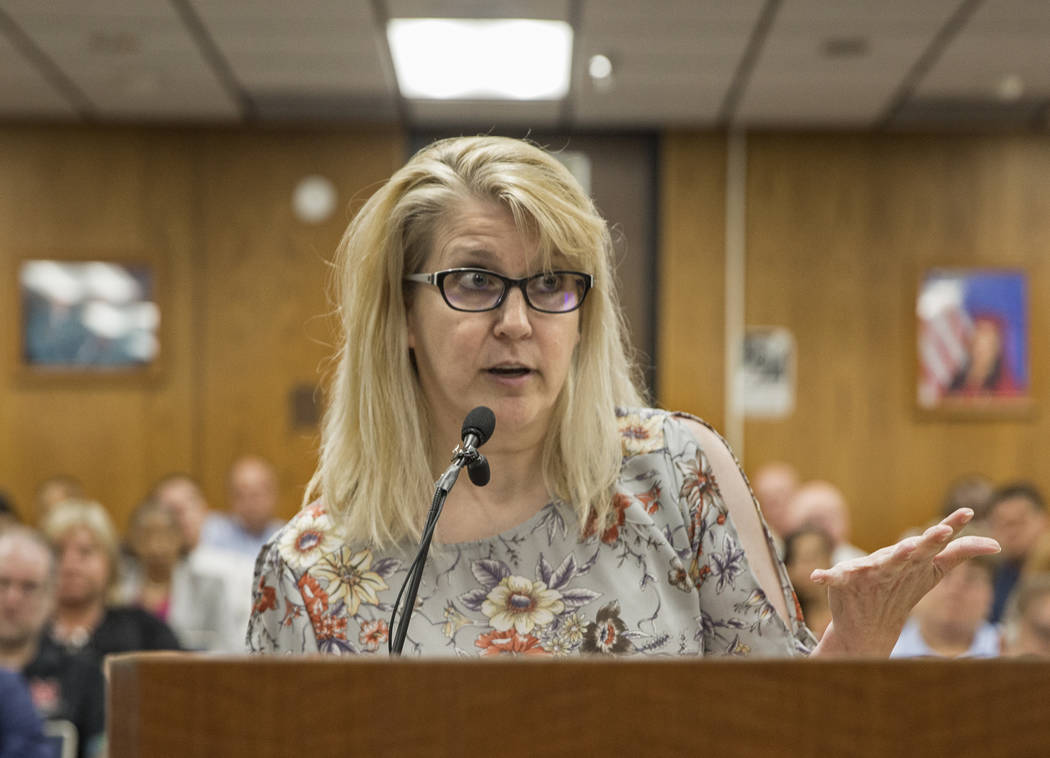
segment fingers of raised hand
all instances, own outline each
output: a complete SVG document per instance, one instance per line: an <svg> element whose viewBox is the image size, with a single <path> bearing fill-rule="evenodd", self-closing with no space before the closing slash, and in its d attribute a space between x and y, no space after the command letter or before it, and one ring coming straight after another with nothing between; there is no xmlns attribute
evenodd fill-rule
<svg viewBox="0 0 1050 758"><path fill-rule="evenodd" d="M974 516L974 511L969 508L959 508L953 512L940 522L940 525L946 525L951 527L954 533L971 521Z"/></svg>
<svg viewBox="0 0 1050 758"><path fill-rule="evenodd" d="M1001 548L998 542L992 538L976 536L965 536L952 541L934 559L935 563L946 573L967 559L980 555L994 554L1000 552Z"/></svg>

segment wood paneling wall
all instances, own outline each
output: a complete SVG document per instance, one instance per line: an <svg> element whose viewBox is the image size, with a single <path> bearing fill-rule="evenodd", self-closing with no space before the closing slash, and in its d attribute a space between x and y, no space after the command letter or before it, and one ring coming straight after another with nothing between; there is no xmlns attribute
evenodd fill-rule
<svg viewBox="0 0 1050 758"><path fill-rule="evenodd" d="M293 514L314 464L315 431L294 429L290 419L290 392L296 385L315 386L331 341L326 290L327 263L353 210L404 160L404 139L396 129L329 132L291 132L7 127L0 130L0 289L4 327L0 332L0 485L28 512L37 482L56 473L75 474L113 512L119 527L155 478L173 470L186 470L200 478L213 505L223 507L225 470L238 454L253 452L273 460L281 479L281 513ZM146 257L159 267L164 308L162 373L145 383L100 380L36 381L18 378L13 277L20 257L73 257L114 255ZM340 208L327 223L304 226L293 217L289 201L297 180L313 172L330 177L340 193Z"/></svg>
<svg viewBox="0 0 1050 758"><path fill-rule="evenodd" d="M959 475L978 471L998 481L1025 477L1050 492L1050 422L1046 413L1050 407L1050 297L1050 138L1035 136L750 135L748 170L746 323L787 326L798 344L798 392L796 413L782 421L749 421L745 428L745 467L751 470L768 460L788 460L807 478L827 478L841 487L851 503L855 542L869 549L896 539L902 530L936 515L948 483ZM1029 273L1031 373L1037 412L1028 419L921 419L915 408L915 299L920 272L933 265L1021 267ZM689 231L696 227L695 205L665 205L662 282L675 281L677 287L664 290L665 312L680 311L707 291ZM714 171L721 160L699 136L675 135L665 151L665 197L690 194L693 179L672 162ZM691 328L663 325L660 376L669 378L682 353L695 354L698 333L708 328L698 319ZM665 403L676 406L682 396L697 404L683 406L715 419L699 402L699 389L692 396L667 393Z"/></svg>
<svg viewBox="0 0 1050 758"><path fill-rule="evenodd" d="M671 133L664 137L661 159L660 204L660 252L657 305L658 340L656 401L663 407L691 412L719 428L724 427L725 235L726 143L724 137L705 134Z"/></svg>
<svg viewBox="0 0 1050 758"><path fill-rule="evenodd" d="M257 452L275 461L282 479L282 513L292 513L314 464L315 431L292 428L288 395L296 385L316 386L331 336L325 291L326 263L351 212L405 158L402 135L394 131L294 132L5 127L0 132L0 315L0 482L26 510L38 481L59 471L75 474L122 521L153 479L172 469L186 469L201 479L213 504L222 506L225 468L238 453ZM999 480L1025 476L1047 490L1050 314L1050 139L1030 136L753 135L749 136L746 322L787 326L798 339L799 390L796 413L786 420L746 424L745 466L750 470L770 459L788 459L807 477L827 477L843 488L852 504L856 542L872 548L936 512L945 485L958 474L979 470ZM146 256L160 267L165 304L163 371L153 383L24 381L15 374L14 265L21 256L69 256L95 253ZM657 400L724 426L725 137L681 131L664 136L661 158ZM931 264L1021 266L1030 274L1032 380L1038 410L1028 420L921 420L914 408L914 297L920 272ZM316 171L336 182L344 210L320 226L303 226L291 216L289 199L296 180Z"/></svg>

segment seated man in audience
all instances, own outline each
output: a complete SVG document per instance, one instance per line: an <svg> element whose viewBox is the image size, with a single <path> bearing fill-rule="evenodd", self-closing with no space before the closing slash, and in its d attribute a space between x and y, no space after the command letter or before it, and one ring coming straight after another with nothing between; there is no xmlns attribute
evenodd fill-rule
<svg viewBox="0 0 1050 758"><path fill-rule="evenodd" d="M73 724L78 734L79 756L100 756L104 729L104 688L102 674L94 662L78 654L69 653L51 641L45 633L48 618L54 605L56 567L54 556L49 546L39 534L24 527L13 527L0 535L0 667L19 672L27 682L34 705L42 718L67 720Z"/></svg>
<svg viewBox="0 0 1050 758"><path fill-rule="evenodd" d="M210 511L205 497L198 483L186 473L176 473L165 477L153 487L152 497L175 514L182 535L182 547L186 562L194 574L216 577L222 581L226 601L224 627L226 631L218 642L218 649L228 652L242 652L245 648L245 634L252 605L252 588L255 557L212 546L202 544L201 536L204 525L212 519L221 518Z"/></svg>
<svg viewBox="0 0 1050 758"><path fill-rule="evenodd" d="M203 544L249 555L253 561L267 541L284 523L274 518L278 499L278 485L276 475L271 465L263 459L251 455L239 459L233 464L228 475L227 486L230 513L208 521L203 526L201 540Z"/></svg>
<svg viewBox="0 0 1050 758"><path fill-rule="evenodd" d="M784 538L799 526L794 513L790 508L791 499L799 487L799 478L796 470L790 464L775 461L759 467L752 479L752 487L761 507L762 513L772 533L778 553L783 558Z"/></svg>
<svg viewBox="0 0 1050 758"><path fill-rule="evenodd" d="M995 492L995 487L991 480L980 474L968 474L953 480L946 491L941 512L943 518L961 508L970 508L975 514L970 527L984 529L989 507Z"/></svg>
<svg viewBox="0 0 1050 758"><path fill-rule="evenodd" d="M928 657L997 657L1000 653L1000 636L996 627L985 620L992 600L992 579L995 562L987 556L980 556L958 566L947 574L916 606L891 654L891 658Z"/></svg>
<svg viewBox="0 0 1050 758"><path fill-rule="evenodd" d="M798 527L809 526L822 530L831 538L833 546L832 565L855 558L865 556L866 552L849 543L850 523L848 507L845 498L838 488L826 481L811 481L802 485L791 499L788 506L794 517Z"/></svg>
<svg viewBox="0 0 1050 758"><path fill-rule="evenodd" d="M1007 643L1007 651L1008 655L1050 657L1050 572L1028 576L1022 579L1010 603L1004 633Z"/></svg>
<svg viewBox="0 0 1050 758"><path fill-rule="evenodd" d="M989 508L988 523L990 535L1000 543L1002 549L994 580L994 598L989 617L993 623L1001 621L1007 600L1018 581L1024 564L1033 548L1049 527L1045 500L1035 487L1026 483L1014 483L999 489L992 498Z"/></svg>

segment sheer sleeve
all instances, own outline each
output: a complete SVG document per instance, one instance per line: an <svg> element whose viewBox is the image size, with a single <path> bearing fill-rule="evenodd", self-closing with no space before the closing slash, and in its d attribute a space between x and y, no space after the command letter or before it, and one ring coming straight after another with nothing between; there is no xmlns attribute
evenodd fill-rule
<svg viewBox="0 0 1050 758"><path fill-rule="evenodd" d="M776 557L768 527L759 515L767 545L773 553L780 591L784 593L789 615L789 624L785 623L770 602L751 568L747 554L742 545L708 456L682 420L671 417L666 426L667 444L679 490L678 500L689 538L691 554L688 575L699 591L701 621L705 653L709 655L751 655L776 656L808 654L817 642L802 621L801 611L782 562ZM737 461L733 457L736 473L746 481ZM751 506L759 508L751 495Z"/></svg>

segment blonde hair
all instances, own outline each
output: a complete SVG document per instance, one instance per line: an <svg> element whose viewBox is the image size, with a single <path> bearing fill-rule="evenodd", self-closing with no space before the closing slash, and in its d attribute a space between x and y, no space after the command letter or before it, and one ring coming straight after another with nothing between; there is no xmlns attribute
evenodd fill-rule
<svg viewBox="0 0 1050 758"><path fill-rule="evenodd" d="M117 532L107 510L100 504L93 501L74 499L69 499L61 502L54 507L42 525L41 530L46 539L57 549L59 544L72 529L82 528L88 530L103 549L110 564L109 578L107 584L108 595L112 596L119 578L120 560L120 547Z"/></svg>
<svg viewBox="0 0 1050 758"><path fill-rule="evenodd" d="M510 212L517 228L537 241L543 267L549 267L555 254L594 276L594 286L581 309L580 338L567 379L557 400L542 459L544 480L549 492L575 508L582 525L608 522L611 488L619 470L622 456L614 408L642 405L613 278L609 229L569 170L547 152L528 142L498 137L467 137L439 141L420 151L367 201L345 231L335 257L335 285L342 335L324 417L319 465L306 490L304 505L321 496L352 538L382 547L386 542L418 537L432 494L433 479L427 409L407 344L407 308L403 275L420 271L437 229L469 200L496 201Z"/></svg>

